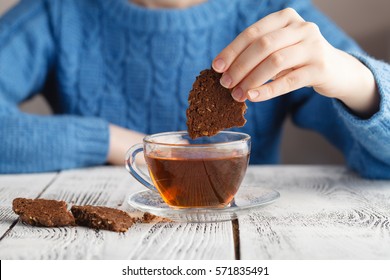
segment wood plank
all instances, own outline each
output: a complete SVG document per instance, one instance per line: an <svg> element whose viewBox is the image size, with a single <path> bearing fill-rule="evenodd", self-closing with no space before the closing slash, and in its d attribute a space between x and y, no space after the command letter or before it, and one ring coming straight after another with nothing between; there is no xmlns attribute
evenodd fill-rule
<svg viewBox="0 0 390 280"><path fill-rule="evenodd" d="M187 223L170 223L140 224L133 227L121 240L112 235L108 236L107 248L104 249L107 259L234 259L234 246L232 238L232 230L230 221L221 223L205 223L201 224Z"/></svg>
<svg viewBox="0 0 390 280"><path fill-rule="evenodd" d="M390 259L390 181L372 181L362 179L344 168L330 167L307 167L303 166L285 167L266 167L257 167L247 179L247 183L274 188L281 193L281 198L275 203L264 208L260 211L239 219L240 239L240 254L242 259Z"/></svg>
<svg viewBox="0 0 390 280"><path fill-rule="evenodd" d="M36 198L53 179L56 175L56 173L41 173L43 174L4 175L0 175L0 239L4 234L19 217L12 211L12 203L13 199L17 197Z"/></svg>
<svg viewBox="0 0 390 280"><path fill-rule="evenodd" d="M81 227L48 228L38 228L25 225L19 222L7 235L0 244L0 259L234 259L234 249L231 222L207 224L168 223L157 221L149 224L137 224L130 228L125 234L106 231L97 231ZM131 212L134 216L142 214L127 206L126 199L131 193L143 189L123 168L113 167L94 168L68 171L61 172L54 183L46 190L42 196L44 198L64 200L71 204L82 205L86 204L101 205L119 208Z"/></svg>

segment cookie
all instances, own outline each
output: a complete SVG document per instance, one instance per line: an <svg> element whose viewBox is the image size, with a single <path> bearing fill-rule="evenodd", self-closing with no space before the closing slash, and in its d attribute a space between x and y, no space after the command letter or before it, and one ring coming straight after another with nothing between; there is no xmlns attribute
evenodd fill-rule
<svg viewBox="0 0 390 280"><path fill-rule="evenodd" d="M75 220L71 213L67 210L67 206L66 202L62 201L51 200L43 199L35 199L17 198L13 200L13 211L20 216L21 220L26 223L34 226L49 227L70 226L75 225Z"/></svg>
<svg viewBox="0 0 390 280"><path fill-rule="evenodd" d="M213 136L222 130L234 127L242 127L246 122L244 115L246 112L247 107L245 102L238 102L234 100L229 89L224 88L220 83L220 79L223 74L218 73L211 69L202 70L194 83L188 99L189 106L186 112L187 120L187 124L189 136L193 139L204 136Z"/></svg>
<svg viewBox="0 0 390 280"><path fill-rule="evenodd" d="M132 226L136 219L132 217L125 212L117 209L107 207L86 205L87 206L72 206L71 211L73 213L77 225L89 227L91 228L108 230L118 232L126 232L130 226Z"/></svg>

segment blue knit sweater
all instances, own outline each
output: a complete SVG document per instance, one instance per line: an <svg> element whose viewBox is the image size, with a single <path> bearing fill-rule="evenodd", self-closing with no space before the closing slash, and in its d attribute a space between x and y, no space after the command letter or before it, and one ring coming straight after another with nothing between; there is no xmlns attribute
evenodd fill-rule
<svg viewBox="0 0 390 280"><path fill-rule="evenodd" d="M268 14L289 6L295 8L304 19L317 23L323 34L333 45L354 55L370 68L374 74L381 98L380 111L367 120L359 119L338 101L322 97L309 87L263 103L247 103L247 124L240 130L250 134L253 140L251 164L278 163L281 128L286 116L290 115L297 126L317 131L343 152L349 167L368 177L390 179L390 66L367 56L358 46L306 0L214 0L183 10L152 10L130 4L128 0L24 0L0 19L0 173L38 172L105 164L109 143L108 124L111 123L147 134L165 131L186 130L185 112L188 105L187 100L189 91L195 78L202 69L210 67L213 58L246 27ZM17 105L39 92L43 93L55 112L55 116L39 116L20 112Z"/></svg>

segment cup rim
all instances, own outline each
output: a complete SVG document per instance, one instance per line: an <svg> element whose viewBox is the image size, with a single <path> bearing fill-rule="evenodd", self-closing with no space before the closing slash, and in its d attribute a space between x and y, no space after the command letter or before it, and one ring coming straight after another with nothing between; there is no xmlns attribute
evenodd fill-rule
<svg viewBox="0 0 390 280"><path fill-rule="evenodd" d="M159 145L165 146L182 147L200 147L204 146L207 147L218 146L229 145L248 142L251 138L249 134L241 132L229 131L221 131L216 134L216 135L225 134L229 134L240 135L244 138L237 140L224 142L220 142L203 144L198 144L178 143L180 144L174 143L167 143L155 141L150 140L153 138L168 135L188 135L188 131L183 130L181 131L175 131L165 132L148 135L143 138L143 143Z"/></svg>

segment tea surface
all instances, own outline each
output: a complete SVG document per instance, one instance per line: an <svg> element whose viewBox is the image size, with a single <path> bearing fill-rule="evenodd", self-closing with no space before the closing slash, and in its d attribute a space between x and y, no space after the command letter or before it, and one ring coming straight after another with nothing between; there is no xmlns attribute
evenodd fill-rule
<svg viewBox="0 0 390 280"><path fill-rule="evenodd" d="M237 191L242 181L245 174L249 158L248 154L239 156L212 158L166 158L153 155L149 155L145 157L153 183L156 186L165 202L172 206L184 208L193 207L223 207L230 203Z"/></svg>

